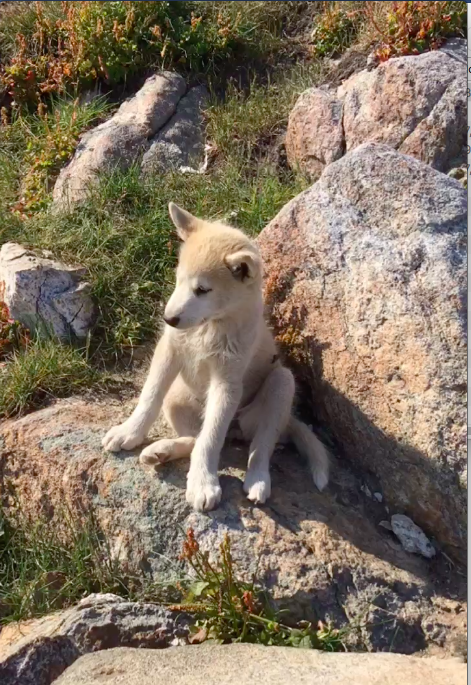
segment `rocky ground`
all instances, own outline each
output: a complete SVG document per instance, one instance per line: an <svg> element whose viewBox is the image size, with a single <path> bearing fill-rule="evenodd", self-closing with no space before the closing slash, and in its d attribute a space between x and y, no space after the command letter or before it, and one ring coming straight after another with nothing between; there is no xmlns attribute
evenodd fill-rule
<svg viewBox="0 0 471 685"><path fill-rule="evenodd" d="M178 462L155 470L140 466L137 453L104 454L100 441L109 426L125 417L130 407L108 397L105 403L68 400L24 418L6 422L2 428L2 478L13 485L25 511L33 515L40 509L47 511L52 518L66 504L75 510L87 510L91 504L116 556L131 569L144 569L160 579L171 576L180 567L181 530L192 526L203 549L214 552L226 533L230 533L236 567L248 579L256 569L260 580L270 589L279 607L288 609L290 619L321 620L349 626L347 641L353 648L385 651L463 654L466 632L465 579L442 553L429 560L405 551L387 524L394 512L385 504L383 491L377 478L353 473L346 462L335 459L331 483L325 493L318 493L309 478L307 467L291 449L281 448L273 459L273 496L265 507L252 506L243 494L242 484L246 461L246 446L228 443L221 466L223 501L219 509L208 514L192 512L184 500L186 464ZM168 432L162 423L155 429L159 436Z"/></svg>

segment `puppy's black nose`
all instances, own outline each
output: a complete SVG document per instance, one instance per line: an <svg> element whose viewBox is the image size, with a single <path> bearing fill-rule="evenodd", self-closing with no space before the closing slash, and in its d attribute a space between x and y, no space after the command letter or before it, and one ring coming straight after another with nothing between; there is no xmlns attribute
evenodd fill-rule
<svg viewBox="0 0 471 685"><path fill-rule="evenodd" d="M176 327L178 326L180 319L180 317L174 317L168 318L164 316L163 318L164 318L165 323L169 325L169 326Z"/></svg>

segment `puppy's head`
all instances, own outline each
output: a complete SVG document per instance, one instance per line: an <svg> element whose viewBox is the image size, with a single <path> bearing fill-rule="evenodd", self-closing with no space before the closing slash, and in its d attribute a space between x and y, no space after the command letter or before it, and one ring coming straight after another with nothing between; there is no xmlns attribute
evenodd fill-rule
<svg viewBox="0 0 471 685"><path fill-rule="evenodd" d="M167 324L179 329L191 328L206 322L237 314L237 310L249 302L250 295L261 289L261 263L258 250L245 234L238 230L219 223L211 223L197 218L173 203L169 203L169 210L171 218L182 241L177 270L175 288L165 308L164 319Z"/></svg>

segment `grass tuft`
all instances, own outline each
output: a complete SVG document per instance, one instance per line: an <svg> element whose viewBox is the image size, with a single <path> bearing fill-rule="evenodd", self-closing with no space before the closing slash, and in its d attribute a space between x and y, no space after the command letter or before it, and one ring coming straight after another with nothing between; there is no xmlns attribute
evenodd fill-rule
<svg viewBox="0 0 471 685"><path fill-rule="evenodd" d="M14 352L8 360L0 365L0 417L8 417L22 414L40 406L48 399L67 396L99 382L101 374L88 364L83 351L60 343L51 338L45 339L35 338L23 349Z"/></svg>
<svg viewBox="0 0 471 685"><path fill-rule="evenodd" d="M52 525L43 515L33 521L26 518L20 510L0 509L0 624L37 617L68 607L90 594L97 592L110 592L126 597L132 594L133 583L122 573L117 562L112 560L108 547L95 522L93 514L89 513L80 519L65 510L61 513L61 531Z"/></svg>
<svg viewBox="0 0 471 685"><path fill-rule="evenodd" d="M55 99L49 112L44 105L40 105L36 114L21 114L15 111L10 115L3 109L4 124L0 129L0 188L6 190L0 201L5 211L11 211L23 218L46 206L56 178L60 170L69 160L76 148L81 134L89 128L103 120L111 108L103 97L97 97L88 102L61 98Z"/></svg>
<svg viewBox="0 0 471 685"><path fill-rule="evenodd" d="M223 219L239 226L255 236L287 202L305 187L304 180L291 176L281 181L276 172L267 167L245 173L241 166L231 165L223 168L212 176L169 174L159 177L142 178L138 167L112 173L102 179L100 186L93 191L87 204L68 216L59 216L43 213L25 221L17 232L9 228L9 238L25 242L33 247L52 250L55 256L66 262L79 263L87 267L99 313L93 347L99 347L101 355L107 360L113 359L155 334L161 304L171 291L178 242L168 215L168 202L172 200L202 217Z"/></svg>

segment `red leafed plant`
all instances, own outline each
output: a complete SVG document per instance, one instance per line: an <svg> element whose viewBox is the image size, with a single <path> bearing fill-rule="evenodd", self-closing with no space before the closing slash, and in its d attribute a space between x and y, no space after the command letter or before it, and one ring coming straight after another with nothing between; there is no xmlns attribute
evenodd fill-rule
<svg viewBox="0 0 471 685"><path fill-rule="evenodd" d="M392 3L391 10L387 16L387 23L385 28L380 27L375 19L374 2L365 2L365 11L370 21L375 27L381 37L381 43L377 50L376 54L380 61L386 61L391 57L405 55L418 54L427 50L438 49L449 36L465 35L466 19L467 15L466 2L442 0L440 1L398 1Z"/></svg>
<svg viewBox="0 0 471 685"><path fill-rule="evenodd" d="M230 537L226 535L219 546L219 559L210 562L209 553L202 551L191 527L186 533L181 557L192 569L195 580L188 588L180 588L185 596L184 603L171 606L174 610L183 610L197 615L190 642L197 643L210 639L219 643L244 642L303 648L312 648L330 651L343 650L343 632L319 621L316 627L308 622L301 622L296 627L284 625L280 620L280 613L272 607L266 592L257 584L256 573L249 583L238 578L232 554Z"/></svg>
<svg viewBox="0 0 471 685"><path fill-rule="evenodd" d="M20 323L11 318L9 309L5 302L0 301L0 360L4 360L12 351L26 347L30 340L30 335L29 330Z"/></svg>

